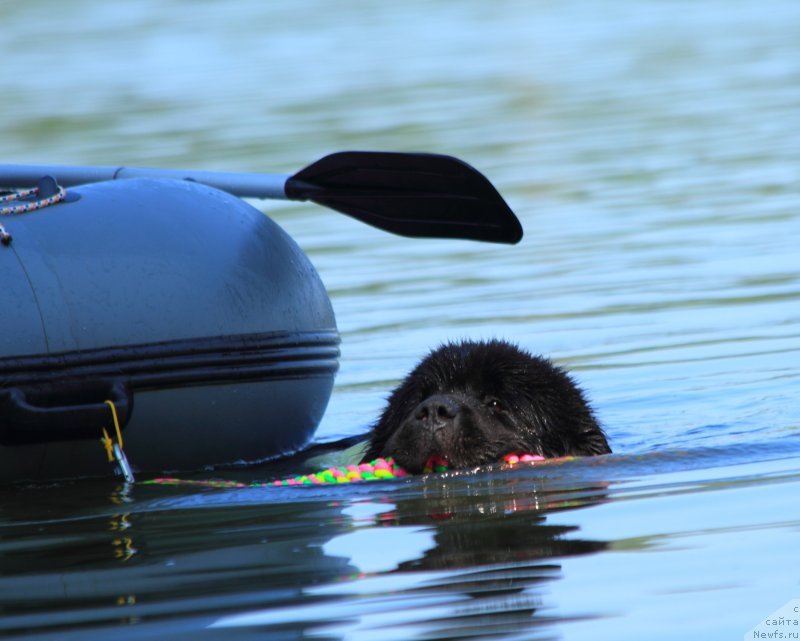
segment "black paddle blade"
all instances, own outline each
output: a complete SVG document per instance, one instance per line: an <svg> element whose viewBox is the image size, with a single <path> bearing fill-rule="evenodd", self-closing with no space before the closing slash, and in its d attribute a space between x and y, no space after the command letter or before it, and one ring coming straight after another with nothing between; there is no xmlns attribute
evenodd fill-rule
<svg viewBox="0 0 800 641"><path fill-rule="evenodd" d="M285 187L287 197L292 200L308 200L344 213L380 229L411 237L457 238L514 244L522 238L522 228L516 216L486 177L471 166L453 157L433 154L382 152L339 152L327 156L298 172L287 180Z"/></svg>

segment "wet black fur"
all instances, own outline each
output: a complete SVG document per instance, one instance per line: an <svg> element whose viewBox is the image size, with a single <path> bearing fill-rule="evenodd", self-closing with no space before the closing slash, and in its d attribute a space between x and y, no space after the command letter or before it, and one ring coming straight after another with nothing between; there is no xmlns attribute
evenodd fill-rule
<svg viewBox="0 0 800 641"><path fill-rule="evenodd" d="M485 342L465 342L445 344L429 354L390 395L387 406L370 433L370 444L363 461L390 456L410 472L419 474L432 454L446 458L452 468L466 468L497 462L508 453L531 453L547 457L599 455L611 452L606 438L583 394L567 373L544 358L532 355L507 342L494 340Z"/></svg>

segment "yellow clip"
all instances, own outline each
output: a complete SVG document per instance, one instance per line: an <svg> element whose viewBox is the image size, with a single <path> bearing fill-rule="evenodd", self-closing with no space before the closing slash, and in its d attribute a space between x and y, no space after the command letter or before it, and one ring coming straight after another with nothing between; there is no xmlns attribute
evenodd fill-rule
<svg viewBox="0 0 800 641"><path fill-rule="evenodd" d="M106 430L105 427L102 428L103 434L101 440L106 450L109 462L114 462L113 443Z"/></svg>
<svg viewBox="0 0 800 641"><path fill-rule="evenodd" d="M107 400L105 402L111 409L114 424L116 431L119 447L123 449L123 441L122 437L121 430L119 423L116 409L113 401Z"/></svg>
<svg viewBox="0 0 800 641"><path fill-rule="evenodd" d="M105 402L110 407L116 432L118 442L116 445L109 436L107 430L103 427L103 436L101 440L106 450L109 462L117 462L120 472L127 482L132 483L135 481L133 473L126 457L123 451L123 440L116 409L114 403L107 399Z"/></svg>

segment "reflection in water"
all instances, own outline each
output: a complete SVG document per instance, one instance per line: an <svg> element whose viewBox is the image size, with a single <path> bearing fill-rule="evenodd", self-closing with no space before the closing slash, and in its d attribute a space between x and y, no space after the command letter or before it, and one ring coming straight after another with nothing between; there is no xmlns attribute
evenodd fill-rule
<svg viewBox="0 0 800 641"><path fill-rule="evenodd" d="M118 536L111 541L114 551L114 557L126 562L137 553L131 534L133 533L128 531L131 526L129 518L130 514L126 512L111 517L109 521L109 530L114 533L118 533ZM133 502L131 495L133 485L125 483L116 488L110 497L111 503L122 505L128 504ZM135 601L135 597L118 597L118 604L128 604L131 598Z"/></svg>
<svg viewBox="0 0 800 641"><path fill-rule="evenodd" d="M552 617L542 614L545 601L542 585L559 578L559 563L553 559L602 551L607 546L606 542L577 539L577 526L547 525L547 513L599 504L605 499L603 484L555 489L549 486L546 478L504 476L501 472L440 474L412 481L413 492L398 491L379 499L361 499L348 504L341 511L351 519L349 527L322 546L329 555L343 554L358 572L341 578L345 582L304 590L306 596L360 595L358 611L322 613L316 605L298 605L289 613L272 607L219 619L214 626L223 628L262 627L292 620L315 620L317 632L341 634L384 629L388 612L395 632L421 626L432 636L447 630L454 637L487 634L521 624L534 627L539 622L552 623ZM379 609L380 615L369 616L373 608Z"/></svg>
<svg viewBox="0 0 800 641"><path fill-rule="evenodd" d="M779 462L769 475L762 464L745 462L733 477L728 466L709 472L709 460L727 461L726 451L695 456L682 451L655 456L610 456L561 464L448 473L388 482L330 487L205 490L151 486L124 487L87 483L3 493L1 502L17 516L0 523L0 633L23 634L29 639L154 638L188 639L205 638L361 638L378 634L385 639L486 637L515 629L539 637L581 622L593 626L615 609L612 593L596 595L594 580L575 584L575 563L598 565L618 591L632 588L607 573L612 561L632 585L640 564L666 540L663 531L681 533L691 528L695 540L715 531L703 522L709 492L718 503L729 492L770 492L762 514L769 518L775 505L789 506L798 480L789 460ZM612 540L619 522L636 523L637 542ZM655 515L639 518L644 507L664 499L673 506L664 519ZM72 501L69 517L47 515L66 499ZM719 532L732 534L748 517L738 511L733 521ZM692 523L681 523L682 507L694 505ZM792 557L797 532L780 548ZM695 575L686 569L675 579L683 584ZM792 519L786 509L775 519ZM584 597L576 609L575 593ZM761 545L753 554L768 554ZM657 572L646 577L657 584Z"/></svg>
<svg viewBox="0 0 800 641"><path fill-rule="evenodd" d="M178 613L189 615L257 605L291 603L299 599L306 584L335 580L354 571L343 559L324 556L320 545L347 526L340 507L324 503L237 508L120 512L114 511L121 495L113 492L111 509L99 516L34 524L39 544L27 549L22 538L12 562L5 555L1 560L0 601L4 615L0 630L29 631L55 629L84 619L98 625L118 625L122 605L128 622L148 623ZM4 536L14 538L14 528L4 528ZM26 612L51 611L46 618ZM18 526L22 532L29 531L33 523ZM49 540L53 550L42 545ZM210 621L203 615L204 626Z"/></svg>
<svg viewBox="0 0 800 641"><path fill-rule="evenodd" d="M3 558L0 585L4 615L1 630L47 631L69 625L84 616L99 626L135 623L143 635L156 623L179 612L191 619L190 628L284 629L298 635L327 626L351 626L353 617L366 629L377 622L340 606L324 609L323 605L346 594L357 594L359 612L368 613L371 607L393 613L396 626L423 625L432 630L444 625L488 632L495 626L523 619L535 624L543 603L541 584L559 579L557 558L604 550L605 542L580 540L575 526L548 526L547 513L594 505L604 500L603 487L596 484L555 489L543 478L496 469L477 473L452 473L366 487L335 488L336 501L313 489L281 488L213 492L218 505L201 507L203 494L165 494L165 488L116 486L102 503L80 518L20 524L17 554ZM26 550L24 534L35 526L38 544ZM53 570L53 553L71 560ZM6 526L3 534L13 541L16 528ZM52 611L46 619L30 613L46 609ZM59 542L48 550L45 541Z"/></svg>
<svg viewBox="0 0 800 641"><path fill-rule="evenodd" d="M392 523L399 526L426 525L434 530L434 545L421 556L400 566L402 570L423 569L453 569L545 559L560 556L587 553L604 549L604 543L581 541L564 535L576 528L547 526L547 512L598 504L603 500L602 487L583 486L576 488L555 490L548 487L547 478L517 479L469 474L453 473L429 477L421 494L398 503L394 510L380 514L380 524Z"/></svg>

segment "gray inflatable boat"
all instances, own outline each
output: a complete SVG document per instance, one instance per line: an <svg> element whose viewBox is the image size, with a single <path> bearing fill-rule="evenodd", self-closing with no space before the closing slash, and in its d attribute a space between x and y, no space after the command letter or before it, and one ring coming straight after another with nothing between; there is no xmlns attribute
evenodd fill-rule
<svg viewBox="0 0 800 641"><path fill-rule="evenodd" d="M124 437L124 450L131 465L142 471L183 470L275 457L301 447L312 437L329 399L338 362L338 336L332 306L319 276L294 241L263 213L230 194L190 181L135 179L70 187L63 202L2 218L8 236L0 249L0 305L4 329L0 334L0 481L107 475L112 472L100 439L104 429L114 436L112 402Z"/></svg>

